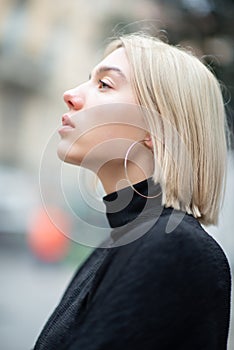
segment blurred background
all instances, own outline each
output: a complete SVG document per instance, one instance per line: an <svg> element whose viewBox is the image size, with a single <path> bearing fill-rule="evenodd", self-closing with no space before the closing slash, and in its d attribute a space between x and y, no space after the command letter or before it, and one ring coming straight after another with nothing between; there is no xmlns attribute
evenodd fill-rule
<svg viewBox="0 0 234 350"><path fill-rule="evenodd" d="M58 199L57 188L59 184L61 165L56 156L56 144L59 140L56 130L61 122L61 116L66 110L62 97L64 91L79 84L88 78L89 73L102 57L102 53L108 39L120 31L131 32L146 28L153 36L163 29L170 43L190 47L209 64L222 84L230 132L230 145L228 171L227 191L218 228L209 227L208 231L214 236L224 249L234 271L234 236L233 232L234 220L234 164L232 135L234 122L234 35L234 0L121 0L117 1L71 0L0 0L0 276L1 280L0 299L0 342L2 350L31 349L44 323L59 300L67 284L78 265L91 253L92 247L76 243L59 232L61 228L73 238L77 232L82 236L86 229L84 223L91 219L93 225L107 228L102 208L97 216L80 197L79 188L74 192L74 183L78 182L78 174L67 165L63 170L65 201ZM234 349L234 321L232 321L229 342L229 350ZM45 210L45 202L47 211L53 214L53 218L60 222L59 227L53 225ZM78 224L73 220L76 213L84 219ZM72 218L63 202L68 202L73 214ZM81 178L89 183L89 174Z"/></svg>

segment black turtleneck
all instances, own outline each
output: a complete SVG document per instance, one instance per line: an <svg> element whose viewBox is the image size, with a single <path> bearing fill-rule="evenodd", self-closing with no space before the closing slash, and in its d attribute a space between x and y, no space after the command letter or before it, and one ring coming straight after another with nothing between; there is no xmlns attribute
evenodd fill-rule
<svg viewBox="0 0 234 350"><path fill-rule="evenodd" d="M230 312L230 269L226 258L220 246L206 233L197 220L190 215L161 206L160 186L154 185L152 178L134 185L137 194L130 186L104 197L108 220L113 229L105 248L97 248L76 273L58 306L45 326L35 346L34 350L80 350L124 350L152 349L163 350L226 350ZM156 196L155 198L146 198L142 196Z"/></svg>
<svg viewBox="0 0 234 350"><path fill-rule="evenodd" d="M114 192L103 197L103 201L106 206L106 215L110 225L113 228L119 227L127 224L137 218L141 214L144 209L146 210L150 207L159 208L161 205L161 190L159 185L155 185L151 177L150 179L145 180L134 185L134 189L130 186L122 189L117 192Z"/></svg>

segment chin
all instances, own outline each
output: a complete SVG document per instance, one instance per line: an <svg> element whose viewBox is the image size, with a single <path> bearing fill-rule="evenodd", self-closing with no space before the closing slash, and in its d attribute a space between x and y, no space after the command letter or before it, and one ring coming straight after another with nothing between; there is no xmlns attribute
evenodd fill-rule
<svg viewBox="0 0 234 350"><path fill-rule="evenodd" d="M78 159L77 155L72 154L71 149L69 152L69 148L71 147L63 147L63 145L59 144L57 150L57 152L58 158L64 162L75 165L79 165L78 166L81 164L81 160Z"/></svg>

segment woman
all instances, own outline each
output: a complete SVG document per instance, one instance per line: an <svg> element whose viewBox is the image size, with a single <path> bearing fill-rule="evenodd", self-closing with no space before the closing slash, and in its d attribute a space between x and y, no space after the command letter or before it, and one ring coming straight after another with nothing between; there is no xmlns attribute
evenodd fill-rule
<svg viewBox="0 0 234 350"><path fill-rule="evenodd" d="M200 224L216 224L224 188L226 153L224 107L219 85L212 73L192 54L154 38L136 34L124 36L109 44L104 60L95 67L88 82L64 93L64 99L70 111L62 117L62 127L59 131L61 138L58 148L58 155L64 161L90 169L97 174L106 192L104 200L110 225L113 229L110 239L92 253L75 275L61 301L44 328L34 349L142 349L217 350L226 349L230 314L230 268L221 247L204 230Z"/></svg>

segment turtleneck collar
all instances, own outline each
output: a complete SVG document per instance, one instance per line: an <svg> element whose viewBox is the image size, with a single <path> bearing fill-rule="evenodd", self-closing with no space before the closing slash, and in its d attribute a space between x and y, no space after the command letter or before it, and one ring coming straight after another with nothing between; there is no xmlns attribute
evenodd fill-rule
<svg viewBox="0 0 234 350"><path fill-rule="evenodd" d="M103 197L103 201L106 207L106 213L109 223L112 228L116 228L125 225L129 223L135 219L141 214L151 208L161 207L161 188L159 184L155 185L153 180L154 179L150 178L138 183L134 185L135 191L130 186L122 189L118 191L114 192ZM145 198L144 196L151 197L158 196L154 198Z"/></svg>

